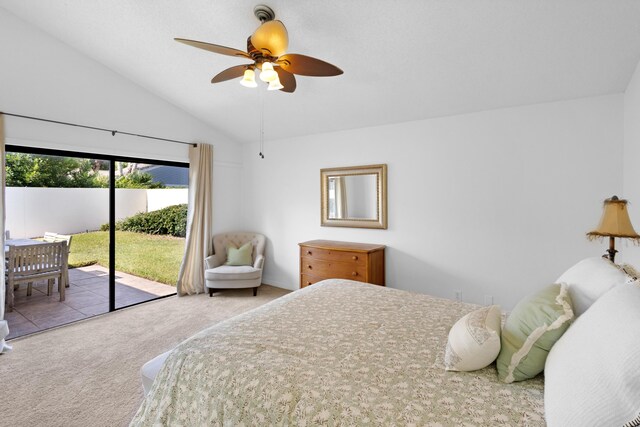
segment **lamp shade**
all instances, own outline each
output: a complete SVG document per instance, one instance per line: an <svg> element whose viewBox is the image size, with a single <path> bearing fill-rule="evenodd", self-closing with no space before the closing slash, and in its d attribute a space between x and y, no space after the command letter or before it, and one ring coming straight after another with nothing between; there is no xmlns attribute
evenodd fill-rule
<svg viewBox="0 0 640 427"><path fill-rule="evenodd" d="M276 74L276 78L273 80L269 82L268 89L266 89L270 91L283 89L284 87L281 83L277 75Z"/></svg>
<svg viewBox="0 0 640 427"><path fill-rule="evenodd" d="M604 201L603 214L597 228L586 235L591 239L598 237L616 237L623 238L640 239L640 235L637 234L631 223L627 209L627 200L620 199L616 196Z"/></svg>
<svg viewBox="0 0 640 427"><path fill-rule="evenodd" d="M243 86L253 88L257 87L257 84L255 80L255 73L253 69L248 69L244 71L244 76L240 83Z"/></svg>
<svg viewBox="0 0 640 427"><path fill-rule="evenodd" d="M269 62L265 62L261 64L261 68L260 79L265 82L270 82L278 78L278 74L277 73L274 69L273 64Z"/></svg>

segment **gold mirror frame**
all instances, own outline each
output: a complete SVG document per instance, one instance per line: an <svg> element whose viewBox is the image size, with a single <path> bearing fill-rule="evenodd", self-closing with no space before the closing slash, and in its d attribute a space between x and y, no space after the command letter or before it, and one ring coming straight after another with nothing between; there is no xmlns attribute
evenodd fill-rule
<svg viewBox="0 0 640 427"><path fill-rule="evenodd" d="M379 164L377 165L371 165L321 169L320 173L321 177L321 226L345 227L387 229L387 164ZM376 175L377 186L376 190L377 196L377 218L373 219L347 218L341 219L329 218L329 177L351 176L355 175Z"/></svg>

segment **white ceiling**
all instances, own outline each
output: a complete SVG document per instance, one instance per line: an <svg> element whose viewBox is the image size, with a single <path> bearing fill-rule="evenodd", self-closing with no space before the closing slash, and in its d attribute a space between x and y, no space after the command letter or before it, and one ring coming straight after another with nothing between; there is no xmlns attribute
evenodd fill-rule
<svg viewBox="0 0 640 427"><path fill-rule="evenodd" d="M329 131L355 128L513 106L623 92L640 58L640 0L334 0L312 1L258 0L75 0L55 1L33 0L0 0L1 6L243 143L259 139L260 108L259 95L265 96L265 139L277 139ZM287 27L290 40L289 52L314 56L343 68L343 76L323 78L299 77L295 94L243 88L235 81L212 85L209 79L223 69L244 62L240 59L218 55L173 42L174 37L189 38L244 49L247 37L259 26L252 8L261 1L272 7Z"/></svg>

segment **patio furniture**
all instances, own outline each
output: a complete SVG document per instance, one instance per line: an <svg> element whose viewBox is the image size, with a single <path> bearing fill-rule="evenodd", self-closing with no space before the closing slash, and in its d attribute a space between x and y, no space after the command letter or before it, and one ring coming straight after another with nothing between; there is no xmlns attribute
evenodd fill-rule
<svg viewBox="0 0 640 427"><path fill-rule="evenodd" d="M71 245L72 237L71 235L66 235L50 232L45 232L43 237L43 241L48 243L61 242L63 241L67 243L68 253L72 252L70 249ZM68 273L68 268L65 279L65 286L68 288L70 284ZM49 280L51 287L52 285L52 279ZM50 295L50 289L48 295Z"/></svg>
<svg viewBox="0 0 640 427"><path fill-rule="evenodd" d="M205 259L206 268L205 273L205 284L209 291L209 295L212 296L214 291L220 289L230 289L253 288L253 295L257 296L257 288L261 285L261 281L264 261L264 251L266 240L265 236L256 233L242 232L234 232L230 233L218 234L213 237L214 255L210 256ZM238 248L249 242L252 244L251 265L224 265L227 261L227 250L231 246Z"/></svg>
<svg viewBox="0 0 640 427"><path fill-rule="evenodd" d="M27 296L31 295L33 281L48 279L57 279L61 302L65 300L65 279L67 275L67 265L68 251L66 242L58 242L56 243L44 243L20 246L10 245L5 253L7 269L5 275L7 284L6 288L8 311L13 311L14 303L14 286L20 283L28 283ZM52 289L52 281L48 287L49 295Z"/></svg>

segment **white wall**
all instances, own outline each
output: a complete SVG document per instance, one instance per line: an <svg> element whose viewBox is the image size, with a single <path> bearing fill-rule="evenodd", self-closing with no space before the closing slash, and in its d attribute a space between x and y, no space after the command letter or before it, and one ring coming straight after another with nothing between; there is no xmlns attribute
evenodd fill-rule
<svg viewBox="0 0 640 427"><path fill-rule="evenodd" d="M598 223L602 199L622 190L623 95L601 97L515 108L267 142L264 161L257 158L258 146L245 146L244 218L251 228L265 233L268 241L264 281L291 289L298 288L298 243L310 239L329 239L387 244L386 277L388 286L452 298L456 289L462 290L463 300L482 304L485 295L492 295L495 302L509 309L523 296L537 288L553 282L566 268L581 258L601 254L601 244L586 241L585 233ZM388 163L389 230L374 230L320 227L319 169L323 168Z"/></svg>
<svg viewBox="0 0 640 427"><path fill-rule="evenodd" d="M624 197L629 201L628 208L630 218L636 231L640 231L640 65L639 63L624 94L624 185L623 189ZM615 259L619 262L628 262L640 268L640 249L627 241L616 241L616 247L620 252Z"/></svg>
<svg viewBox="0 0 640 427"><path fill-rule="evenodd" d="M98 230L101 225L108 223L109 196L108 189L100 188L40 188L6 187L6 216L5 229L10 231L12 238L22 238L41 237L46 231L62 234L72 234L81 232ZM139 213L157 210L169 206L188 202L188 189L116 189L116 221Z"/></svg>
<svg viewBox="0 0 640 427"><path fill-rule="evenodd" d="M165 207L180 204L184 204L188 203L188 189L148 189L146 192L146 211L149 212L161 209Z"/></svg>
<svg viewBox="0 0 640 427"><path fill-rule="evenodd" d="M38 29L22 21L0 7L0 57L3 63L0 67L0 110L8 112L187 141L204 142L214 144L214 230L226 230L240 228L240 185L242 165L242 151L241 146L183 111L97 62L90 59ZM118 135L38 122L6 116L6 144L149 158L154 159L188 162L188 146Z"/></svg>

